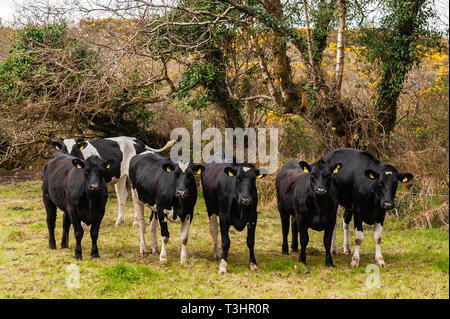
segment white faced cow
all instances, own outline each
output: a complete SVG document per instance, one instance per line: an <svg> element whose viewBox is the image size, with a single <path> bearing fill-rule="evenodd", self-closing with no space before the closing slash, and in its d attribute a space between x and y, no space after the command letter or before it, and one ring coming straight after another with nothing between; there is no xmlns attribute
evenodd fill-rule
<svg viewBox="0 0 450 319"><path fill-rule="evenodd" d="M76 142L74 138L66 139L61 143L57 142L51 142L51 144L57 151L77 157L84 160L92 156L97 156L103 159L113 159L114 163L105 178L107 185L114 185L117 196L119 206L117 219L115 227L123 223L127 196L126 181L129 174L129 165L132 157L145 151L159 153L173 146L177 142L174 140L169 141L162 149L154 149L146 145L136 138L121 136L122 137L105 138L105 139ZM133 225L137 225L137 216L135 215Z"/></svg>

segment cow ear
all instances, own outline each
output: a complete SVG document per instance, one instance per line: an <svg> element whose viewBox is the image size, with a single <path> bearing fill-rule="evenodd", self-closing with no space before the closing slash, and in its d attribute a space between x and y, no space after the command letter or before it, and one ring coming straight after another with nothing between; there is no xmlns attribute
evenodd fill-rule
<svg viewBox="0 0 450 319"><path fill-rule="evenodd" d="M175 170L175 167L170 163L166 163L162 165L162 169L167 172L171 172L171 171Z"/></svg>
<svg viewBox="0 0 450 319"><path fill-rule="evenodd" d="M82 150L87 147L88 143L84 141L82 142L80 142L76 144L78 149L81 150Z"/></svg>
<svg viewBox="0 0 450 319"><path fill-rule="evenodd" d="M255 170L256 178L259 179L264 178L267 174L263 172L260 170Z"/></svg>
<svg viewBox="0 0 450 319"><path fill-rule="evenodd" d="M333 168L332 171L333 174L337 174L341 168L342 168L343 164L339 162L340 163L336 163Z"/></svg>
<svg viewBox="0 0 450 319"><path fill-rule="evenodd" d="M237 173L238 172L234 169L230 167L226 167L225 166L224 171L228 176L235 176Z"/></svg>
<svg viewBox="0 0 450 319"><path fill-rule="evenodd" d="M365 176L368 177L368 178L373 180L378 179L379 175L378 173L370 169L368 169L364 171Z"/></svg>
<svg viewBox="0 0 450 319"><path fill-rule="evenodd" d="M105 163L105 167L106 169L110 169L111 167L115 162L115 160L113 159L108 159Z"/></svg>
<svg viewBox="0 0 450 319"><path fill-rule="evenodd" d="M405 174L398 174L398 180L403 183L404 183L408 182L412 180L414 176L412 174L408 173L403 173Z"/></svg>
<svg viewBox="0 0 450 319"><path fill-rule="evenodd" d="M51 140L50 145L58 151L61 151L63 148L62 144L58 142L52 141Z"/></svg>
<svg viewBox="0 0 450 319"><path fill-rule="evenodd" d="M84 169L85 165L83 161L81 159L75 158L77 159L73 159L72 162L75 167L79 169Z"/></svg>
<svg viewBox="0 0 450 319"><path fill-rule="evenodd" d="M305 173L309 173L311 172L311 168L309 164L308 163L304 161L300 161L299 164L302 169Z"/></svg>
<svg viewBox="0 0 450 319"><path fill-rule="evenodd" d="M194 173L194 174L199 175L200 175L204 172L205 168L203 165L194 165L192 169Z"/></svg>

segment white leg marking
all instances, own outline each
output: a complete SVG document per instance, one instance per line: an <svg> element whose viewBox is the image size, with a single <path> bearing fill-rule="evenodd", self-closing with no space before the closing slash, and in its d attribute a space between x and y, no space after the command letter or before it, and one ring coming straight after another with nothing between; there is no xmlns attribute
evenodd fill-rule
<svg viewBox="0 0 450 319"><path fill-rule="evenodd" d="M124 177L123 175L115 185L115 190L117 195L118 205L118 215L117 220L115 225L116 227L120 225L120 224L124 222L124 218L126 203L127 198L128 194L127 192L126 185L127 176L125 175Z"/></svg>
<svg viewBox="0 0 450 319"><path fill-rule="evenodd" d="M227 273L227 262L223 259L222 259L219 266L219 270L218 272L219 274L223 274Z"/></svg>
<svg viewBox="0 0 450 319"><path fill-rule="evenodd" d="M159 252L158 248L157 233L157 229L158 221L156 217L156 211L154 211L152 221L151 219L150 226L150 230L152 245L152 254L158 254Z"/></svg>
<svg viewBox="0 0 450 319"><path fill-rule="evenodd" d="M169 242L169 237L166 237L162 236L162 246L160 256L160 261L161 263L165 263L167 260L166 244Z"/></svg>
<svg viewBox="0 0 450 319"><path fill-rule="evenodd" d="M381 251L381 246L380 248L382 231L383 227L380 223L375 223L374 228L373 236L375 244L375 260L377 265L384 268L385 264Z"/></svg>
<svg viewBox="0 0 450 319"><path fill-rule="evenodd" d="M336 239L336 226L337 228L336 224L333 230L332 236L331 251L332 254L337 254L338 250Z"/></svg>
<svg viewBox="0 0 450 319"><path fill-rule="evenodd" d="M350 266L350 267L354 268L358 268L359 266L360 255L359 254L360 247L364 238L364 235L362 231L355 230L355 242L356 244L355 249Z"/></svg>
<svg viewBox="0 0 450 319"><path fill-rule="evenodd" d="M213 241L214 251L214 259L219 260L218 238L218 224L217 215L213 214L214 215L211 215L209 219L210 225L210 233Z"/></svg>
<svg viewBox="0 0 450 319"><path fill-rule="evenodd" d="M349 237L350 223L348 224L343 221L344 240L343 246L343 250L344 254L351 254L351 248L349 240Z"/></svg>
<svg viewBox="0 0 450 319"><path fill-rule="evenodd" d="M188 235L190 227L190 220L188 215L183 223L182 222L180 235L181 243L181 248L180 263L185 263L187 259L187 247L186 247L188 239Z"/></svg>
<svg viewBox="0 0 450 319"><path fill-rule="evenodd" d="M140 253L141 257L145 256L146 254L145 232L145 225L144 210L145 206L143 202L141 202L138 198L137 190L136 189L132 189L132 195L133 201L135 208L135 213L138 217L139 228L140 238Z"/></svg>
<svg viewBox="0 0 450 319"><path fill-rule="evenodd" d="M257 265L253 263L250 263L250 269L253 271L257 271L258 269Z"/></svg>

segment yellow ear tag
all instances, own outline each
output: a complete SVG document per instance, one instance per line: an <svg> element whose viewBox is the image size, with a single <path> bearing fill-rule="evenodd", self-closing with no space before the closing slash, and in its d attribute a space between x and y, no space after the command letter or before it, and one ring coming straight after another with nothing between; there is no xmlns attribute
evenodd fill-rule
<svg viewBox="0 0 450 319"><path fill-rule="evenodd" d="M166 170L167 172L171 172L171 169L168 167L166 167Z"/></svg>
<svg viewBox="0 0 450 319"><path fill-rule="evenodd" d="M80 169L83 167L79 164L77 164L77 168Z"/></svg>
<svg viewBox="0 0 450 319"><path fill-rule="evenodd" d="M110 164L107 164L106 167L108 170L110 168Z"/></svg>
<svg viewBox="0 0 450 319"><path fill-rule="evenodd" d="M304 171L305 173L309 173L308 169L305 167L304 166Z"/></svg>
<svg viewBox="0 0 450 319"><path fill-rule="evenodd" d="M406 177L404 178L403 178L402 182L407 182L408 180L408 178Z"/></svg>
<svg viewBox="0 0 450 319"><path fill-rule="evenodd" d="M57 146L54 147L58 150L59 150L61 149Z"/></svg>
<svg viewBox="0 0 450 319"><path fill-rule="evenodd" d="M263 177L263 174L259 174L257 177L258 179Z"/></svg>
<svg viewBox="0 0 450 319"><path fill-rule="evenodd" d="M374 175L373 175L371 172L369 176L371 179L375 179Z"/></svg>
<svg viewBox="0 0 450 319"><path fill-rule="evenodd" d="M81 150L85 149L84 148L83 144L82 147L81 145L79 149Z"/></svg>
<svg viewBox="0 0 450 319"><path fill-rule="evenodd" d="M228 171L228 175L230 176L234 176L232 172Z"/></svg>
<svg viewBox="0 0 450 319"><path fill-rule="evenodd" d="M200 175L201 173L201 169L198 169L196 173L196 174Z"/></svg>
<svg viewBox="0 0 450 319"><path fill-rule="evenodd" d="M334 174L338 173L339 167L338 165L333 171Z"/></svg>

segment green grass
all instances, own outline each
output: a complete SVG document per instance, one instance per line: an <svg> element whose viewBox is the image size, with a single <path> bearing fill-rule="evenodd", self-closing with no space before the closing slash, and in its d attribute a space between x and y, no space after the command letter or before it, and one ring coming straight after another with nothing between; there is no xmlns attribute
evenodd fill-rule
<svg viewBox="0 0 450 319"><path fill-rule="evenodd" d="M365 229L366 236L361 249L360 269L348 268L351 257L340 252L334 257L335 268L326 268L324 262L323 233L310 230L310 242L307 252L307 266L298 263L298 254L281 255L281 229L278 212L261 206L256 235L255 252L259 269L256 273L248 268L248 250L246 244L246 232L230 231L231 245L228 261L228 274L218 275L219 263L214 260L207 216L203 199L200 194L189 236L187 262L183 265L179 264L180 247L179 224L168 224L171 237L167 250L169 262L160 265L158 255L139 256L139 238L138 229L131 226L134 212L130 194L124 224L115 229L114 225L117 214L117 202L114 193L110 193L106 214L101 226L98 244L101 258L92 260L90 256L90 238L87 230L82 243L84 260L74 260L74 238L72 228L69 240L69 249L59 249L62 227L62 213L58 211L56 234L58 250L48 249L48 235L45 212L42 202L39 180L18 184L0 185L0 298L449 298L449 232L442 229L421 230L405 229L401 220L389 215L385 223L382 246L386 267L380 270L380 288L366 288L366 281L369 275L366 271L366 266L374 263L374 247L370 226ZM79 267L80 288L69 288L66 284L71 264ZM338 217L337 246L342 247L342 217ZM150 212L146 208L146 237L148 250L150 250L149 221ZM351 231L351 243L355 234Z"/></svg>

